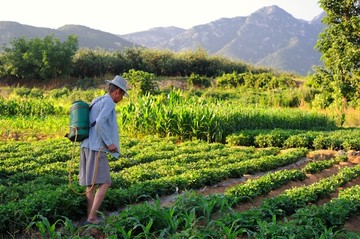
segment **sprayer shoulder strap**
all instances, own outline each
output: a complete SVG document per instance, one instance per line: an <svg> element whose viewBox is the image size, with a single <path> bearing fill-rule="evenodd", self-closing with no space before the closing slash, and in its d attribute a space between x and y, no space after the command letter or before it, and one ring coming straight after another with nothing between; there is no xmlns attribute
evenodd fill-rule
<svg viewBox="0 0 360 239"><path fill-rule="evenodd" d="M89 110L90 111L94 105L95 104L101 100L104 96L97 98L91 105L90 103ZM91 123L90 124L89 126L90 128L95 126L96 125L96 121L95 121Z"/></svg>
<svg viewBox="0 0 360 239"><path fill-rule="evenodd" d="M97 98L94 102L89 105L89 112L95 104L101 100L104 96L100 96L102 97Z"/></svg>

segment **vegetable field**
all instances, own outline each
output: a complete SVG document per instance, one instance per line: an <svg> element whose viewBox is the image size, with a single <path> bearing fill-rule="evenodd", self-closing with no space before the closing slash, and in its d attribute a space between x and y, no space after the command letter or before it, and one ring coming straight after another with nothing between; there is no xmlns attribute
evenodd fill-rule
<svg viewBox="0 0 360 239"><path fill-rule="evenodd" d="M101 225L80 225L86 215L86 201L83 193L85 188L78 186L79 144L70 142L63 136L68 130L67 111L69 98L53 101L49 98L26 104L16 97L2 100L0 155L0 224L1 238L260 238L360 238L359 230L354 226L358 222L360 210L360 169L358 152L360 148L360 130L356 128L337 128L332 119L318 113L302 111L297 109L267 109L260 107L235 107L241 105L240 101L217 102L194 97L191 101L174 91L168 96L144 96L135 102L125 102L117 108L121 133L121 158L109 158L113 183L98 214L103 220Z"/></svg>

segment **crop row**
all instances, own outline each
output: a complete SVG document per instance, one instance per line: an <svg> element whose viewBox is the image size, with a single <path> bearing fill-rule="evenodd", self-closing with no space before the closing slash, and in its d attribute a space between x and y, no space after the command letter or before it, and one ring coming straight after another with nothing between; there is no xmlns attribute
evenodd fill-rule
<svg viewBox="0 0 360 239"><path fill-rule="evenodd" d="M63 107L54 106L54 104L49 101L38 99L16 100L17 99L4 99L0 98L0 116L22 116L20 117L28 116L44 116L62 114L67 111L62 108Z"/></svg>
<svg viewBox="0 0 360 239"><path fill-rule="evenodd" d="M128 188L114 188L110 194L109 192L109 197L113 197L113 202L110 208L107 209L113 210L125 204L136 202L141 195L143 199L174 193L176 187L181 190L185 190L199 188L203 187L207 185L212 185L230 177L241 177L245 174L266 171L275 169L278 167L287 165L298 161L300 157L304 156L307 151L303 149L295 149L286 153L275 156L265 156L255 159L251 159L233 163L225 164L219 167L213 166L195 170L191 170L175 175L166 176L147 180L131 184ZM115 173L114 182L122 185L120 180ZM137 177L148 173L139 169Z"/></svg>
<svg viewBox="0 0 360 239"><path fill-rule="evenodd" d="M232 222L236 221L238 227L245 228L256 231L258 228L253 226L260 221L265 221L268 223L272 221L274 217L278 220L291 215L297 210L303 208L312 203L313 203L322 198L326 198L339 187L355 178L360 176L360 164L352 168L344 168L337 174L321 180L313 184L308 186L292 188L277 196L265 199L259 207L242 212L237 212L231 215L226 215L221 220L228 225L228 222ZM296 238L314 238L313 231L310 232L305 230L300 232L296 229L292 229L295 231ZM330 227L335 226L342 226L345 220L343 219L341 224L330 224L326 225L326 223L320 224L322 227L326 226ZM337 220L336 215L328 215L327 221L333 220ZM346 211L345 218L350 215L351 211ZM322 230L323 228L314 227L313 230ZM298 224L303 219L298 217L298 218ZM360 204L358 206L354 212L359 209ZM296 233L302 233L297 235Z"/></svg>
<svg viewBox="0 0 360 239"><path fill-rule="evenodd" d="M159 202L154 205L145 203L137 206L128 207L120 213L109 219L108 226L112 227L111 234L121 236L126 232L139 238L149 235L159 238L168 238L169 234L174 238L183 238L190 235L205 236L215 238L221 238L225 236L246 236L257 238L276 238L286 235L290 238L318 238L334 227L338 231L349 216L355 213L359 213L360 205L360 188L357 186L341 191L339 198L335 198L329 203L322 206L310 206L321 198L326 198L339 187L355 178L360 176L360 165L352 168L343 168L339 173L309 185L290 189L277 196L266 199L257 207L244 211L237 211L230 208L238 203L234 198L220 195L211 195L205 196L189 192L178 197L174 204L169 207L160 207ZM266 175L254 181L266 181L271 185L271 177L285 178L296 171L288 171L284 170ZM244 188L252 189L253 181L242 184ZM291 216L293 221L281 220L286 216Z"/></svg>
<svg viewBox="0 0 360 239"><path fill-rule="evenodd" d="M278 147L283 148L304 147L310 149L328 149L341 150L339 149L348 150L360 150L360 130L355 128L353 129L340 129L332 131L321 131L281 129L269 130L243 130L235 134L230 135L226 138L229 145L262 147Z"/></svg>
<svg viewBox="0 0 360 239"><path fill-rule="evenodd" d="M185 190L202 187L206 185L210 185L232 176L237 177L245 173L264 171L295 162L308 151L304 149L295 149L279 154L279 149L269 149L257 150L253 148L244 149L232 148L219 144L209 144L199 141L189 142L182 144L177 144L170 140L162 140L152 137L154 144L152 151L146 145L151 143L144 141L143 147L141 142L134 140L129 140L124 143L124 152L128 151L134 157L148 162L142 163L143 167L136 165L124 167L118 167L122 170L112 171L113 185L103 205L105 210L115 210L125 205L136 201L144 195L143 199L174 193L176 189ZM2 230L15 230L20 228L36 214L41 213L51 219L55 218L58 214L75 218L83 215L85 202L84 198L73 193L67 183L67 167L71 159L71 152L74 145L64 139L23 143L9 142L0 144L1 162L0 210ZM166 148L176 147L171 158L166 151L161 158L152 158L155 151L161 156L161 147ZM130 147L140 148L139 157ZM78 191L85 190L76 184L74 188ZM178 171L171 170L176 165L182 169ZM155 168L161 166L161 161L165 164L159 171ZM115 165L117 161L111 157L110 161ZM148 169L155 173L151 175L144 168ZM72 180L76 180L76 168ZM216 161L215 165L207 162ZM145 160L147 151L149 159ZM203 155L198 151L203 149ZM231 160L227 161L227 154ZM215 156L210 157L213 151ZM75 162L75 168L79 165Z"/></svg>
<svg viewBox="0 0 360 239"><path fill-rule="evenodd" d="M209 142L218 142L225 143L227 136L244 129L272 129L276 128L291 129L336 129L336 122L331 118L317 112L310 112L292 108L271 109L257 106L249 106L239 107L238 101L222 101L197 97L188 97L180 91L173 90L168 93L153 95L140 96L134 101L124 101L117 109L118 113L118 121L121 128L121 132L138 136L148 135L175 136L183 140L192 139L199 139ZM60 103L52 99L14 99L3 99L0 104L0 113L3 117L3 124L6 128L0 129L0 133L8 137L13 138L14 133L29 134L33 137L46 136L50 137L55 134L63 136L68 130L68 111L71 103ZM25 132L33 129L37 121L43 121L45 132L37 128L37 133ZM23 120L18 116L27 117L33 120ZM60 121L54 121L54 115L58 117ZM54 127L49 126L49 121ZM55 128L56 132L50 131Z"/></svg>
<svg viewBox="0 0 360 239"><path fill-rule="evenodd" d="M185 98L181 92L174 91L167 95L151 96L144 96L135 101L121 107L119 116L121 125L124 131L136 133L142 135L148 135L157 134L163 136L177 136L183 139L190 139L194 138L204 140L210 142L220 142L224 143L226 136L245 129L272 129L276 128L291 129L313 129L317 128L328 129L332 129L336 128L336 123L330 118L316 112L308 112L296 109L283 108L279 109L271 108L272 109L254 106L240 107L237 101L211 101L197 97L191 97Z"/></svg>
<svg viewBox="0 0 360 239"><path fill-rule="evenodd" d="M338 198L333 198L330 202L320 206L310 205L320 198L328 197L329 194L341 186L355 178L360 176L360 166L342 168L339 173L309 185L290 189L277 196L266 199L258 206L246 211L236 211L231 208L240 202L230 195L215 194L206 196L198 195L192 191L187 191L176 199L173 205L163 208L157 198L154 203L144 203L127 207L118 214L110 216L106 219L106 226L100 228L107 238L187 238L193 236L200 238L236 238L240 237L259 238L280 238L285 235L289 238L333 238L334 234L337 234L349 216L360 212L360 186L355 186L341 191ZM302 180L304 176L304 170L281 170L274 172L270 172L258 178L246 182L241 186L251 191L254 183L268 187L278 188L287 180ZM62 233L75 236L80 234L74 230L70 232L65 229ZM65 220L66 228L73 228L71 221ZM344 159L340 156L337 160L333 160L328 166ZM280 220L287 215L290 219ZM45 218L40 217L43 223Z"/></svg>

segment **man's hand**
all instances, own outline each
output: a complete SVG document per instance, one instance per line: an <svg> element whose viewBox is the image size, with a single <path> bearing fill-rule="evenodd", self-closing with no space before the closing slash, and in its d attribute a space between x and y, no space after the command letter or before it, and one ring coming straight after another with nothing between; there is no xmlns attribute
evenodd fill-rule
<svg viewBox="0 0 360 239"><path fill-rule="evenodd" d="M117 152L118 152L118 150L116 146L114 145L116 144L110 144L112 145L108 145L107 147L109 151L114 153Z"/></svg>

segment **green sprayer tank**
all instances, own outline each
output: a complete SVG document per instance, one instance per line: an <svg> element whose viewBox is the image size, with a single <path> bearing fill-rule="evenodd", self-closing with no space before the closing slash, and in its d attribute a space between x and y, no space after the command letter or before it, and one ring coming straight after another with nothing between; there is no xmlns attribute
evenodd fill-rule
<svg viewBox="0 0 360 239"><path fill-rule="evenodd" d="M86 102L79 100L73 102L71 107L70 110L70 132L67 136L71 141L75 141L78 142L82 141L87 138L88 138L89 134L89 106Z"/></svg>

